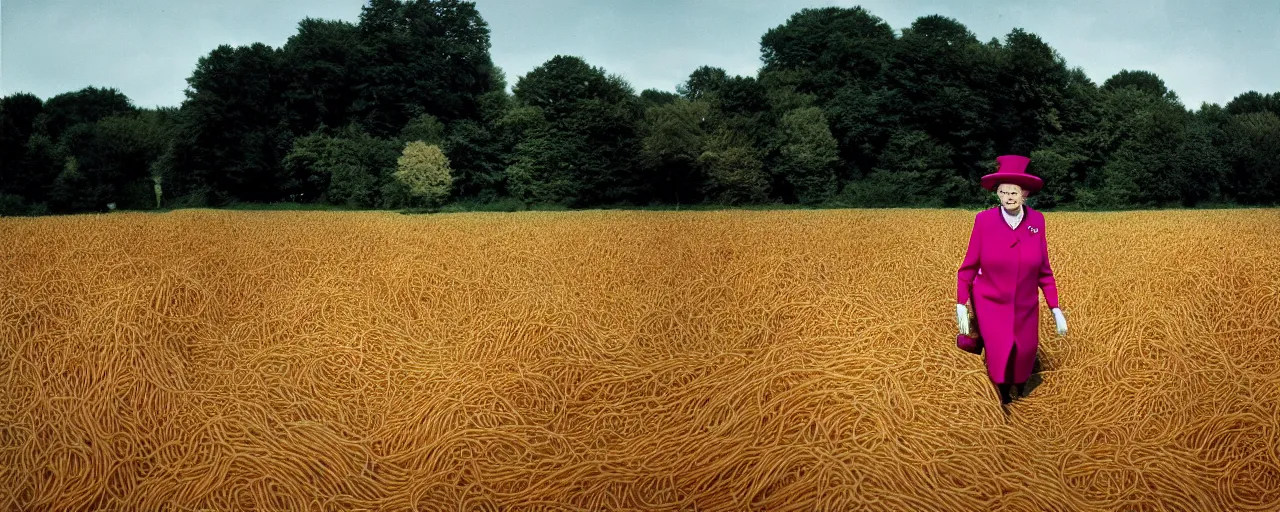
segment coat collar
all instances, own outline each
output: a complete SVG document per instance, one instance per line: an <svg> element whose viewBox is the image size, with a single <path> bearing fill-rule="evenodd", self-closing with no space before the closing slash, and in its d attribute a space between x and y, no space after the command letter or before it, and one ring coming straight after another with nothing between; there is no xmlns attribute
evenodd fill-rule
<svg viewBox="0 0 1280 512"><path fill-rule="evenodd" d="M1000 212L1001 216L1007 226L1011 220L1015 222L1011 229L1015 229L1020 228L1026 218L1027 207L1024 205L1020 206L1018 213L1014 215L1009 214L1006 209L999 205L996 207Z"/></svg>
<svg viewBox="0 0 1280 512"><path fill-rule="evenodd" d="M1006 234L1010 246L1015 246L1024 239L1032 240L1043 235L1043 227L1041 219L1035 210L1025 205L1022 206L1023 213L1021 221L1016 228L1010 228L1004 218L1003 206L997 206L989 210L990 228L997 232Z"/></svg>
<svg viewBox="0 0 1280 512"><path fill-rule="evenodd" d="M1026 229L1026 226L1035 223L1036 216L1037 211L1025 205L1022 206L1022 219L1017 229ZM1000 222L1008 229L1007 223L1004 223L1004 215L1006 215L1002 206L998 205L989 209L991 216Z"/></svg>

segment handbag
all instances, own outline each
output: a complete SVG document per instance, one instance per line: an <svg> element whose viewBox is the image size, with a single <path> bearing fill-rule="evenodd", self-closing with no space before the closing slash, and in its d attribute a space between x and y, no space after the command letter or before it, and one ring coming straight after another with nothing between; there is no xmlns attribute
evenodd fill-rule
<svg viewBox="0 0 1280 512"><path fill-rule="evenodd" d="M971 337L960 333L957 337L957 347L966 352L974 354L981 354L984 347L981 336Z"/></svg>
<svg viewBox="0 0 1280 512"><path fill-rule="evenodd" d="M970 336L963 334L957 334L957 347L962 350L974 354L981 354L984 348L984 343L980 332L978 332L978 326L976 316L976 306L968 309L971 311L969 324L971 333L976 335ZM972 296L972 290L970 287L970 296Z"/></svg>

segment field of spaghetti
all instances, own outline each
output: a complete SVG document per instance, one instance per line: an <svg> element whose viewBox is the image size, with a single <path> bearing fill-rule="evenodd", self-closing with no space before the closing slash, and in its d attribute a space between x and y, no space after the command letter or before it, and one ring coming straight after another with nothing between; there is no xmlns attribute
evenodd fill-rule
<svg viewBox="0 0 1280 512"><path fill-rule="evenodd" d="M1030 392L1003 413L978 357L955 348L955 277L975 212L916 211L537 212L408 216L389 213L179 211L0 220L0 510L499 510L1278 510L1280 502L1280 210L1047 214L1049 248L1070 330L1058 337L1049 310L1041 303L1041 369Z"/></svg>

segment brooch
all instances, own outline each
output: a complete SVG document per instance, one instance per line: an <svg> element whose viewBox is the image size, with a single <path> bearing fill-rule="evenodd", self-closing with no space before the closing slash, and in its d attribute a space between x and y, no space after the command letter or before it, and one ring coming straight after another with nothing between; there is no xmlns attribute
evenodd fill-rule
<svg viewBox="0 0 1280 512"><path fill-rule="evenodd" d="M1027 226L1028 230L1033 234L1038 233L1038 229L1032 226Z"/></svg>

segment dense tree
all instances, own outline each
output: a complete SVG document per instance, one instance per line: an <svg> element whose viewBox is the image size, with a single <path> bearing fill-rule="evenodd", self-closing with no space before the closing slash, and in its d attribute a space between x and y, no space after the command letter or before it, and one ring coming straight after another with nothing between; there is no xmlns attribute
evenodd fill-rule
<svg viewBox="0 0 1280 512"><path fill-rule="evenodd" d="M1225 128L1228 143L1223 149L1223 154L1231 169L1225 183L1240 203L1255 205L1273 205L1280 201L1280 116L1268 111L1250 113L1232 117Z"/></svg>
<svg viewBox="0 0 1280 512"><path fill-rule="evenodd" d="M15 144L19 146L29 138L35 130L36 121L44 111L44 102L34 95L29 93L17 93L0 99L0 123L3 123L4 149L10 149L9 144Z"/></svg>
<svg viewBox="0 0 1280 512"><path fill-rule="evenodd" d="M1171 92L1162 80L1155 74L1147 71L1137 70L1122 70L1105 81L1102 86L1102 90L1113 91L1124 88L1131 88L1158 97L1165 97Z"/></svg>
<svg viewBox="0 0 1280 512"><path fill-rule="evenodd" d="M577 207L635 201L641 197L643 185L633 170L639 162L640 143L638 133L642 106L630 85L619 77L610 75L577 57L556 56L520 79L513 90L517 104L532 110L528 114L542 119L526 130L516 147L515 162L509 170L512 191L527 202L553 202Z"/></svg>
<svg viewBox="0 0 1280 512"><path fill-rule="evenodd" d="M286 199L307 201L313 198L324 202L351 207L400 207L405 205L407 190L394 178L397 162L404 144L397 140L374 137L353 124L332 135L317 132L296 140L290 152L284 160L284 168L289 173L284 190L290 194Z"/></svg>
<svg viewBox="0 0 1280 512"><path fill-rule="evenodd" d="M56 95L44 102L42 115L36 118L36 129L55 140L59 139L65 130L77 124L92 123L114 115L133 113L137 110L130 99L119 91L113 88L86 87L78 91Z"/></svg>
<svg viewBox="0 0 1280 512"><path fill-rule="evenodd" d="M473 2L458 0L369 0L356 22L304 18L281 48L258 44L217 46L195 63L181 109L139 109L116 88L88 87L46 99L19 92L0 99L0 215L101 210L111 203L123 208L154 208L158 188L163 207L291 200L388 209L420 204L412 186L395 176L406 146L436 147L431 161L447 162L449 180L433 180L432 201L555 203L573 207L637 204L764 203L969 207L991 204L991 195L976 185L1001 153L1031 155L1031 172L1044 178L1047 186L1030 203L1039 208L1115 208L1280 203L1280 92L1244 91L1224 105L1204 104L1190 111L1156 72L1126 68L1097 84L1038 36L1014 27L1004 37L981 42L961 21L941 15L921 16L899 32L863 7L803 8L764 33L759 41L761 68L753 75L736 75L712 64L696 67L672 92L649 88L637 94L628 82L575 56L556 56L516 78L512 89L489 55L489 28Z"/></svg>
<svg viewBox="0 0 1280 512"><path fill-rule="evenodd" d="M888 73L893 88L901 91L899 98L903 103L904 122L925 128L935 137L953 138L977 129L986 120L979 117L985 98L973 89L973 70L983 56L980 43L963 25L953 19L937 16L921 17L903 32L901 39L894 45L893 64Z"/></svg>
<svg viewBox="0 0 1280 512"><path fill-rule="evenodd" d="M37 202L46 200L47 188L53 178L47 169L38 164L39 156L28 149L34 147L31 141L37 119L43 114L44 102L34 95L27 93L19 93L0 99L0 156L0 194L12 196L9 200L14 205L11 210L20 209L17 205L30 201ZM42 145L47 146L50 139L47 135L37 134L44 141Z"/></svg>
<svg viewBox="0 0 1280 512"><path fill-rule="evenodd" d="M640 99L643 106L647 108L649 107L669 104L674 102L681 97L679 94L665 91L661 91L653 89L646 89L640 93Z"/></svg>
<svg viewBox="0 0 1280 512"><path fill-rule="evenodd" d="M478 97L479 119L455 121L448 126L444 147L445 152L451 163L454 181L453 197L462 200L492 201L507 195L505 170L514 147L515 139L505 132L500 123L512 107L512 97L507 93L505 80L498 69L496 88Z"/></svg>
<svg viewBox="0 0 1280 512"><path fill-rule="evenodd" d="M399 140L404 143L416 142L421 142L431 145L438 145L442 143L445 137L445 126L436 118L429 114L423 114L408 122L401 130Z"/></svg>
<svg viewBox="0 0 1280 512"><path fill-rule="evenodd" d="M396 134L410 120L429 113L445 123L460 119L477 119L480 115L479 96L499 89L502 79L489 54L490 43L488 25L481 17L474 3L457 0L371 0L362 7L359 24L362 63L355 71L356 97L351 109L373 136L390 136Z"/></svg>
<svg viewBox="0 0 1280 512"><path fill-rule="evenodd" d="M1280 92L1264 95L1256 91L1249 91L1239 95L1225 105L1227 112L1234 115L1241 115L1254 113L1269 112L1280 116Z"/></svg>
<svg viewBox="0 0 1280 512"><path fill-rule="evenodd" d="M1036 35L1015 28L1007 37L1004 45L992 45L989 54L994 63L994 79L987 83L986 92L993 105L990 120L995 152L999 154L1011 153L1027 155L1055 134L1061 133L1062 127L1060 114L1063 108L1070 73L1065 63L1052 48Z"/></svg>
<svg viewBox="0 0 1280 512"><path fill-rule="evenodd" d="M147 115L120 115L104 118L95 123L78 123L65 131L62 142L64 154L77 163L62 180L69 185L58 190L53 200L55 209L59 211L88 210L104 210L109 202L122 208L147 209L154 205L152 187L152 163L158 159L168 139L163 132L166 128L157 114Z"/></svg>
<svg viewBox="0 0 1280 512"><path fill-rule="evenodd" d="M453 183L448 159L438 145L429 145L421 141L414 141L407 144L397 162L397 169L394 175L399 184L408 190L408 195L416 201L429 207L439 206L449 195Z"/></svg>
<svg viewBox="0 0 1280 512"><path fill-rule="evenodd" d="M790 17L784 24L769 30L761 39L762 73L795 72L796 92L814 95L831 125L843 166L837 174L844 180L856 179L870 169L897 121L892 108L898 97L897 90L888 86L886 72L892 64L896 36L890 25L863 8L824 7L804 9Z"/></svg>
<svg viewBox="0 0 1280 512"><path fill-rule="evenodd" d="M964 25L953 19L940 16L926 16L918 19L905 29L893 52L893 65L888 73L891 87L900 93L894 97L897 115L888 122L919 133L912 135L895 130L890 140L900 150L906 140L920 141L928 155L945 155L950 161L930 163L940 172L947 172L965 180L974 180L986 170L981 164L994 149L992 126L993 107L988 80L996 75L991 54ZM877 157L901 160L902 154L894 154L887 146ZM949 193L945 203L955 204L964 200ZM877 162L879 168L895 168L899 163Z"/></svg>
<svg viewBox="0 0 1280 512"><path fill-rule="evenodd" d="M661 202L679 204L699 201L705 178L697 161L705 149L710 106L706 102L680 99L673 102L650 107L646 112L644 121L641 158L650 185L654 187L652 195Z"/></svg>
<svg viewBox="0 0 1280 512"><path fill-rule="evenodd" d="M752 147L748 138L732 130L720 129L709 136L706 142L706 149L699 157L699 164L706 169L707 179L701 191L718 204L734 205L765 202L769 199L770 181L757 150Z"/></svg>
<svg viewBox="0 0 1280 512"><path fill-rule="evenodd" d="M947 148L924 132L917 130L901 130L894 133L886 145L884 153L878 164L866 178L854 183L844 194L846 202L861 205L879 207L933 206L953 206L957 199L973 186L956 176L950 169L951 154Z"/></svg>
<svg viewBox="0 0 1280 512"><path fill-rule="evenodd" d="M831 199L837 191L837 179L834 167L838 159L836 140L832 137L826 118L817 106L789 111L782 120L781 133L783 143L777 172L790 186L798 202L809 204L818 204Z"/></svg>
<svg viewBox="0 0 1280 512"><path fill-rule="evenodd" d="M259 43L241 47L221 46L199 60L191 78L182 109L184 122L178 140L180 146L177 164L183 177L173 180L181 193L199 193L202 201L218 204L236 200L251 201L277 201L283 199L284 177L281 162L291 146L294 135L288 130L284 93L289 84L287 77L280 72L282 65L279 51Z"/></svg>
<svg viewBox="0 0 1280 512"><path fill-rule="evenodd" d="M722 88L728 77L724 69L708 66L701 66L693 72L685 82L677 86L677 92L688 100L705 100L707 95L717 92Z"/></svg>
<svg viewBox="0 0 1280 512"><path fill-rule="evenodd" d="M821 8L806 8L795 14L783 25L769 30L761 39L764 70L794 69L807 72L803 90L829 99L839 89L855 84L865 84L873 89L882 82L884 72L889 62L895 40L894 31L887 23L862 8L825 7Z"/></svg>
<svg viewBox="0 0 1280 512"><path fill-rule="evenodd" d="M365 61L365 53L357 26L343 21L332 21L307 18L299 23L297 33L289 38L281 50L282 71L289 79L283 94L286 107L288 125L294 134L306 134L322 128L337 129L349 123L359 84L358 72Z"/></svg>

